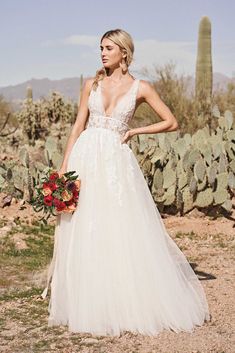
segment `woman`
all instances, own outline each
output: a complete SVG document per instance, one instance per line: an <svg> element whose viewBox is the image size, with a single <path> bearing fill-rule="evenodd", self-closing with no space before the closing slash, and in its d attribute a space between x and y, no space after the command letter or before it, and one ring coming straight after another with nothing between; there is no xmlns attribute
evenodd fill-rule
<svg viewBox="0 0 235 353"><path fill-rule="evenodd" d="M52 276L48 326L68 325L69 331L108 335L119 335L124 331L137 332L148 335L155 335L165 328L176 332L189 331L209 320L209 310L204 290L186 258L168 234L134 154L126 142L136 134L157 133L176 130L178 126L176 119L167 106L163 103L150 83L132 77L127 70L132 61L134 48L131 36L123 30L115 29L105 33L101 39L100 45L103 68L97 72L95 77L87 80L84 85L77 118L67 143L60 174L73 169L80 175L81 183L78 206L73 214L61 214L57 219L54 255L49 271L48 282ZM128 124L133 116L135 109L143 102L147 102L162 118L162 122L139 128L129 129ZM41 296L46 297L47 287Z"/></svg>

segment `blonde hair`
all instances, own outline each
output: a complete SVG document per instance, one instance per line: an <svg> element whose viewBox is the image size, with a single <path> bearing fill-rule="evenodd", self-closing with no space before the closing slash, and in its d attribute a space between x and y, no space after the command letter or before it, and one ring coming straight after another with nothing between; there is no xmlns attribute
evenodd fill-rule
<svg viewBox="0 0 235 353"><path fill-rule="evenodd" d="M134 44L131 35L125 31L121 29L113 29L115 30L110 30L104 33L100 41L100 44L104 38L107 38L111 40L116 44L119 46L121 51L127 55L124 59L127 67L130 65L133 59L134 49ZM96 73L95 79L92 86L95 91L98 85L98 81L102 80L107 74L108 69L105 68L105 67L101 67L103 68L97 70Z"/></svg>

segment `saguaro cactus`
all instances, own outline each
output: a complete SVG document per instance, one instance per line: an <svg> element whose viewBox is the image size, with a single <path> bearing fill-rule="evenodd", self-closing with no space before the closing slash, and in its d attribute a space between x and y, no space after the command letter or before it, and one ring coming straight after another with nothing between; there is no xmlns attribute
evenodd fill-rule
<svg viewBox="0 0 235 353"><path fill-rule="evenodd" d="M208 17L204 16L200 21L198 37L198 43L197 54L196 69L195 92L196 100L198 103L199 111L204 112L205 116L209 109L210 112L212 93L212 86L213 82L212 65L211 42L211 23Z"/></svg>
<svg viewBox="0 0 235 353"><path fill-rule="evenodd" d="M80 101L82 93L83 85L83 76L81 73L80 78L80 88L78 102L78 107L80 105Z"/></svg>
<svg viewBox="0 0 235 353"><path fill-rule="evenodd" d="M27 87L27 91L26 95L27 99L33 99L33 92L31 86L29 86Z"/></svg>

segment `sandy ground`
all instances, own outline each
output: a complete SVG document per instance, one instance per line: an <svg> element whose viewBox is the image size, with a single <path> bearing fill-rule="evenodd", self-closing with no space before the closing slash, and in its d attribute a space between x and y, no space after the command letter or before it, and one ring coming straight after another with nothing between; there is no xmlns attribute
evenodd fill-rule
<svg viewBox="0 0 235 353"><path fill-rule="evenodd" d="M78 352L85 353L117 353L121 352L130 353L229 353L235 352L235 309L234 265L235 255L235 209L230 218L221 217L215 220L205 216L200 212L194 211L185 217L169 216L163 215L163 220L168 232L186 256L205 289L211 314L211 320L200 327L196 327L193 333L163 331L155 337L146 336L125 331L120 337L96 336L89 334L68 332L66 327L47 328L47 307L49 299L41 300L39 294L43 288L35 289L34 276L28 276L28 280L20 285L17 281L18 274L13 271L8 273L11 279L9 283L1 283L1 315L0 352L23 353L51 352L72 353ZM21 211L18 202L8 207L1 208L1 219L6 221L0 232L0 240L4 238L15 219L30 223L35 216L34 212L27 207ZM18 248L27 248L24 240L26 235L20 234L14 234L13 239ZM20 288L16 293L15 288Z"/></svg>

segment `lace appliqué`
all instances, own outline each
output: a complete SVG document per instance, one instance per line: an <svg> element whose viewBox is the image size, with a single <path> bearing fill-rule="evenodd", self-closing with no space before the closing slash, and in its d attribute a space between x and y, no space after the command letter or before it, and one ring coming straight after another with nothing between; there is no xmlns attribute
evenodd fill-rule
<svg viewBox="0 0 235 353"><path fill-rule="evenodd" d="M134 113L136 102L136 97L139 85L139 81L137 78L132 87L126 95L118 102L111 115L109 116L104 115L100 86L99 85L96 91L92 90L88 100L88 106L90 113L88 120L87 129L92 128L100 128L109 130L121 137L129 130L128 124ZM105 160L105 173L107 173L108 187L111 191L112 195L117 198L117 202L121 207L123 204L123 186L119 179L119 163L118 158L128 158L129 165L126 176L131 189L135 191L135 184L133 181L135 177L132 151L126 143L118 146L116 144L121 144L120 139L113 139L109 149L105 150L105 155L102 156ZM116 152L120 148L124 149L123 153L119 156Z"/></svg>
<svg viewBox="0 0 235 353"><path fill-rule="evenodd" d="M121 121L126 124L129 124L130 121L133 116L136 104L136 97L138 88L138 84L139 80L135 80L138 81L135 83L137 83L129 93L120 103L116 108L114 111L113 117L120 120Z"/></svg>
<svg viewBox="0 0 235 353"><path fill-rule="evenodd" d="M87 128L90 127L103 128L108 129L112 131L117 133L122 136L123 135L129 130L129 126L118 119L109 117L108 118L104 116L100 115L93 115L95 116L90 116L89 119L87 126Z"/></svg>
<svg viewBox="0 0 235 353"><path fill-rule="evenodd" d="M118 102L111 116L105 116L103 111L102 98L100 92L100 87L99 85L96 91L91 91L88 101L88 106L90 113L88 120L87 128L92 127L101 128L105 128L117 133L123 136L129 129L128 124L134 113L135 108L136 104L136 97L140 80L137 78L133 85L131 90Z"/></svg>
<svg viewBox="0 0 235 353"><path fill-rule="evenodd" d="M128 164L127 177L130 188L135 192L137 192L136 188L135 187L136 183L133 181L135 181L135 177L133 163L133 156L135 159L135 157L132 150L131 149L127 144L123 144L123 147L126 151L127 156L128 160Z"/></svg>
<svg viewBox="0 0 235 353"><path fill-rule="evenodd" d="M105 157L106 168L105 170L107 174L108 187L114 197L116 197L119 206L122 206L123 204L122 198L123 192L122 184L121 183L118 176L118 164L116 159L117 157L115 153L115 149L113 145L108 152Z"/></svg>

